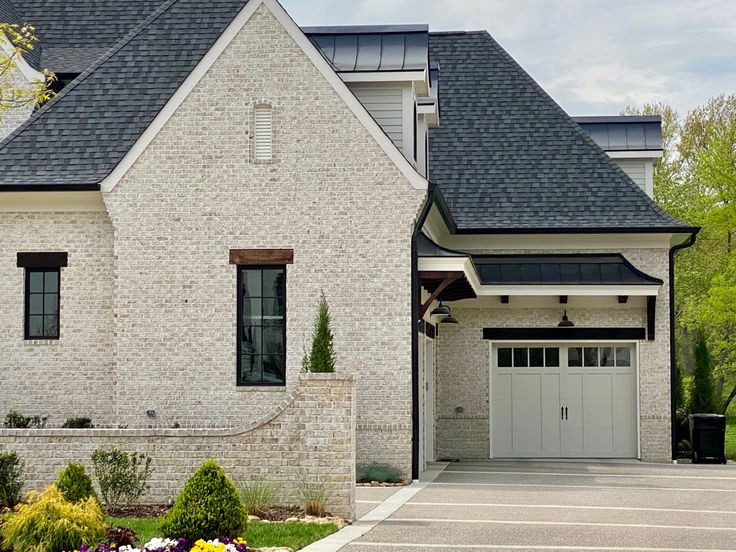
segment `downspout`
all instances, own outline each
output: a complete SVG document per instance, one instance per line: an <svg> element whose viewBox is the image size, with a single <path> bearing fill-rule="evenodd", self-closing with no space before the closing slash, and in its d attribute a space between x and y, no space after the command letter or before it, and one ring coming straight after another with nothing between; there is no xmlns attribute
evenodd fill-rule
<svg viewBox="0 0 736 552"><path fill-rule="evenodd" d="M429 181L425 203L414 227L411 244L411 260L412 264L411 275L411 312L412 328L411 332L412 370L411 375L412 397L412 460L411 477L414 481L419 478L419 440L420 434L419 391L419 359L418 350L419 346L418 331L419 307L421 299L418 271L417 239L426 220L435 198L435 186Z"/></svg>
<svg viewBox="0 0 736 552"><path fill-rule="evenodd" d="M670 382L671 404L671 428L672 459L675 463L677 459L677 437L676 414L676 362L675 339L675 287L674 283L675 269L675 254L677 251L691 247L695 242L698 229L693 232L687 240L670 248L669 253L669 309L670 349Z"/></svg>

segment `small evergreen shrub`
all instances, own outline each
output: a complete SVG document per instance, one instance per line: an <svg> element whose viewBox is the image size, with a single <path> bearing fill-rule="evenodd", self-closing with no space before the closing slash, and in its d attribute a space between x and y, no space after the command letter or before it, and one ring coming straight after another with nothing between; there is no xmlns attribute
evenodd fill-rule
<svg viewBox="0 0 736 552"><path fill-rule="evenodd" d="M91 498L97 500L97 496L93 488L92 481L81 464L74 462L70 462L66 468L59 473L56 483L57 488L61 491L65 499L71 502L77 502Z"/></svg>
<svg viewBox="0 0 736 552"><path fill-rule="evenodd" d="M71 551L87 543L101 542L106 537L106 527L101 510L97 501L90 499L76 503L66 501L61 492L54 486L50 486L42 493L33 492L29 494L29 503L20 504L0 528L3 544L19 552L56 552Z"/></svg>
<svg viewBox="0 0 736 552"><path fill-rule="evenodd" d="M90 418L84 417L73 417L66 420L62 426L62 428L81 429L88 429L94 427Z"/></svg>
<svg viewBox="0 0 736 552"><path fill-rule="evenodd" d="M3 424L5 428L22 429L31 428L29 429L42 428L45 426L49 416L26 416L15 410L11 410L6 416Z"/></svg>
<svg viewBox="0 0 736 552"><path fill-rule="evenodd" d="M319 373L331 373L335 371L336 363L336 357L333 345L333 335L331 329L331 321L328 303L323 291L321 291L318 313L314 325L311 350L306 352L302 362L303 371Z"/></svg>
<svg viewBox="0 0 736 552"><path fill-rule="evenodd" d="M23 465L22 461L16 452L10 451L8 452L0 452L0 511L4 508L11 508L20 502L23 483L22 475Z"/></svg>
<svg viewBox="0 0 736 552"><path fill-rule="evenodd" d="M153 470L151 466L151 457L143 453L123 451L116 449L97 449L92 454L95 476L97 480L103 502L109 513L134 504L148 488L148 480Z"/></svg>
<svg viewBox="0 0 736 552"><path fill-rule="evenodd" d="M357 471L356 480L359 483L370 483L374 481L385 483L399 483L402 481L401 476L401 471L388 465L378 464L372 464L370 465L360 466Z"/></svg>
<svg viewBox="0 0 736 552"><path fill-rule="evenodd" d="M164 517L160 526L161 532L166 536L182 538L192 541L198 539L216 539L224 536L237 537L245 532L246 516L238 490L226 476L223 469L212 459L205 462L187 482L171 509Z"/></svg>
<svg viewBox="0 0 736 552"><path fill-rule="evenodd" d="M248 515L252 515L261 517L265 515L272 504L274 489L272 485L261 479L255 479L244 486L241 495L245 511Z"/></svg>

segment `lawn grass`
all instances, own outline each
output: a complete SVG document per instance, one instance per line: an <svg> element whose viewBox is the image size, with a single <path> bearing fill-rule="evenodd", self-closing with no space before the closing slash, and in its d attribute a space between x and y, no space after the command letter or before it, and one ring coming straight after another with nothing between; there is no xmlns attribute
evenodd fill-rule
<svg viewBox="0 0 736 552"><path fill-rule="evenodd" d="M148 542L153 538L161 535L158 528L160 519L155 517L143 518L126 517L124 518L107 518L106 523L110 526L115 527L117 526L129 528L136 532L139 536L139 546Z"/></svg>
<svg viewBox="0 0 736 552"><path fill-rule="evenodd" d="M245 538L249 547L257 548L281 546L298 550L337 531L337 526L333 524L318 525L299 522L274 522L270 523L256 522L250 522L247 526ZM110 525L130 528L138 534L140 539L138 545L142 545L154 538L162 536L158 529L160 518L109 518L105 521Z"/></svg>
<svg viewBox="0 0 736 552"><path fill-rule="evenodd" d="M287 547L298 550L337 531L337 526L333 524L326 524L322 525L297 522L274 522L270 523L252 522L247 525L245 539L250 547L257 548L278 546Z"/></svg>

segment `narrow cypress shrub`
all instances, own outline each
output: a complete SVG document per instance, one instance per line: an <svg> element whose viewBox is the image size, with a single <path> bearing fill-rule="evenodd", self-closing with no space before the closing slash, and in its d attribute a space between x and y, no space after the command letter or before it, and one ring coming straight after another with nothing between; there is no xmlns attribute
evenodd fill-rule
<svg viewBox="0 0 736 552"><path fill-rule="evenodd" d="M60 490L66 500L74 503L91 498L98 500L95 492L93 488L92 481L82 465L76 462L70 462L65 469L59 473L56 483L57 488Z"/></svg>
<svg viewBox="0 0 736 552"><path fill-rule="evenodd" d="M705 337L703 332L699 332L697 338L695 348L695 361L690 398L690 413L710 413L715 412L714 387L712 372L712 365Z"/></svg>
<svg viewBox="0 0 736 552"><path fill-rule="evenodd" d="M304 360L303 365L308 371L318 373L331 373L335 371L336 358L333 345L333 335L331 329L329 307L323 290L320 296L319 310L315 321L312 339L312 345L311 350Z"/></svg>

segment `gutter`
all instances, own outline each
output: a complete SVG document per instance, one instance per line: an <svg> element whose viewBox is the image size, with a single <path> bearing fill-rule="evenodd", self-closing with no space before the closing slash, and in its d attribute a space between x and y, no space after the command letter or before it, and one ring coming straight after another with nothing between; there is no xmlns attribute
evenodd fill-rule
<svg viewBox="0 0 736 552"><path fill-rule="evenodd" d="M672 461L676 463L677 459L677 439L676 416L676 362L675 339L675 288L674 284L675 266L675 254L677 251L691 247L695 243L697 234L701 228L695 228L687 240L670 248L669 253L669 309L670 349L670 378L671 422L671 431Z"/></svg>
<svg viewBox="0 0 736 552"><path fill-rule="evenodd" d="M419 460L420 417L419 408L419 362L418 351L419 343L418 330L420 295L420 285L418 273L417 239L425 222L436 197L436 186L429 181L425 203L417 220L412 234L411 247L411 341L412 367L411 376L412 398L412 449L411 476L412 480L418 480L420 471Z"/></svg>

